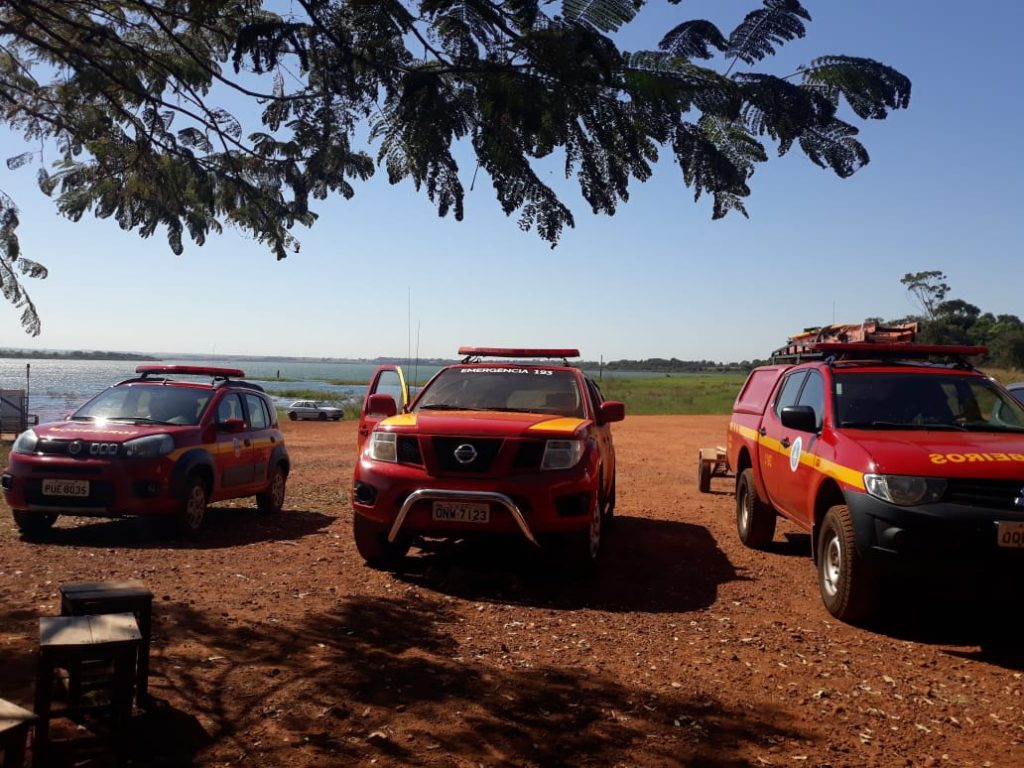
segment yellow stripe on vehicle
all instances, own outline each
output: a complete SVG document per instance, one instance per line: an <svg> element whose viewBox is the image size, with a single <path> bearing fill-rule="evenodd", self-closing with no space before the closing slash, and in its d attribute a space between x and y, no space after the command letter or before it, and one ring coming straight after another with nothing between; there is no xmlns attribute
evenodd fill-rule
<svg viewBox="0 0 1024 768"><path fill-rule="evenodd" d="M559 417L534 424L527 429L532 430L540 430L552 432L571 433L575 432L586 420L568 417Z"/></svg>
<svg viewBox="0 0 1024 768"><path fill-rule="evenodd" d="M400 414L384 419L380 422L380 426L391 426L412 427L416 425L417 421L417 414L413 413L407 413L405 414Z"/></svg>
<svg viewBox="0 0 1024 768"><path fill-rule="evenodd" d="M828 477L850 486L863 490L864 486L863 473L857 470L817 456L805 450L800 457L801 464ZM761 448L775 452L789 460L791 449L783 446L777 439L762 436L754 429L732 422L729 429L736 433L746 440L756 442Z"/></svg>

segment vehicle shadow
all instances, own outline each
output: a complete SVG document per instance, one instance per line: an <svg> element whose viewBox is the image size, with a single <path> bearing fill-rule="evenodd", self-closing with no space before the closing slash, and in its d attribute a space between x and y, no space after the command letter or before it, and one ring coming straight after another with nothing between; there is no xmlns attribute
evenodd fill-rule
<svg viewBox="0 0 1024 768"><path fill-rule="evenodd" d="M632 517L616 517L604 542L599 564L593 574L579 577L564 572L557 561L546 553L538 553L517 542L479 540L449 543L408 558L396 578L437 592L469 599L565 609L584 607L619 612L685 612L707 607L715 601L719 585L740 577L709 531L705 527L682 522Z"/></svg>
<svg viewBox="0 0 1024 768"><path fill-rule="evenodd" d="M785 532L783 536L785 540L783 541L776 540L771 543L767 551L771 553L788 557L797 557L810 558L811 554L811 535L805 533Z"/></svg>
<svg viewBox="0 0 1024 768"><path fill-rule="evenodd" d="M255 507L213 507L208 508L203 529L194 536L185 536L179 533L173 521L168 519L142 518L116 519L61 518L52 529L39 536L23 540L50 546L81 547L79 546L176 549L220 549L261 542L295 540L315 533L329 526L336 518L319 512L286 509L277 514L265 515L258 512Z"/></svg>
<svg viewBox="0 0 1024 768"><path fill-rule="evenodd" d="M966 589L949 589L940 584L908 583L896 580L885 583L881 592L884 596L876 616L865 628L896 639L931 645L963 646L944 652L957 657L990 663L1017 671L1024 671L1024 648L1015 629L1006 619L1006 608L1010 600L1000 608L995 602Z"/></svg>

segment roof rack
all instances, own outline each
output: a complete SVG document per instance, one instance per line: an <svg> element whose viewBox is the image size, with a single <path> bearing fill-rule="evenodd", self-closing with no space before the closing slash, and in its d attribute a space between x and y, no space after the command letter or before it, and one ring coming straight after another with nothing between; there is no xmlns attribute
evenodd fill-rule
<svg viewBox="0 0 1024 768"><path fill-rule="evenodd" d="M458 348L458 354L465 356L462 363L478 362L485 357L494 357L524 359L541 359L560 358L568 365L567 357L580 357L579 349L567 348L552 349L544 348L507 348L465 346Z"/></svg>
<svg viewBox="0 0 1024 768"><path fill-rule="evenodd" d="M898 325L884 326L872 320L859 324L837 324L807 329L789 338L787 345L773 351L771 355L772 362L800 362L804 360L825 359L830 362L840 360L901 359L927 359L938 356L949 358L963 365L966 357L988 354L988 348L983 346L919 344L913 343L918 331L918 323L914 322Z"/></svg>
<svg viewBox="0 0 1024 768"><path fill-rule="evenodd" d="M135 372L141 375L137 377L125 380L118 384L124 384L146 382L169 382L168 375L210 377L212 387L218 388L227 384L259 391L265 391L260 385L239 379L245 376L245 372L241 369L206 366L176 365L138 365Z"/></svg>

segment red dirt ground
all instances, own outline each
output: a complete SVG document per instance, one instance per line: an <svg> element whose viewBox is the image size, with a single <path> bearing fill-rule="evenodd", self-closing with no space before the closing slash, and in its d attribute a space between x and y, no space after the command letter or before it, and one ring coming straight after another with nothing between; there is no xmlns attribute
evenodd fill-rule
<svg viewBox="0 0 1024 768"><path fill-rule="evenodd" d="M58 614L57 586L70 581L141 579L155 592L151 690L161 705L133 716L134 765L147 766L758 766L1024 766L1024 657L984 654L976 613L966 601L906 590L894 591L889 611L868 630L833 621L820 603L806 536L782 521L771 552L748 551L736 540L731 479L715 479L710 494L699 494L694 480L698 447L723 443L727 417L630 417L615 429L619 457L618 508L596 577L568 580L519 547L459 546L411 557L405 572L393 574L366 568L353 547L348 496L355 441L354 423L284 423L294 466L284 513L260 518L249 501L211 509L208 528L197 542L180 541L147 521L60 520L47 544L21 542L5 509L0 515L0 696L31 707L38 616ZM105 765L78 749L78 741L60 755L58 765ZM1006 631L1019 633L1020 620L1006 619Z"/></svg>

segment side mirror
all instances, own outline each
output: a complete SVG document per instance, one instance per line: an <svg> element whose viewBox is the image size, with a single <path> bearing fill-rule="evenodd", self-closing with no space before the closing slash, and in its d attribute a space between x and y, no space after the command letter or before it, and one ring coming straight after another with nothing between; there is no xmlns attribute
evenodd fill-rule
<svg viewBox="0 0 1024 768"><path fill-rule="evenodd" d="M801 405L796 406L784 406L781 413L781 422L784 427L804 432L815 433L819 430L817 416L814 410L811 406Z"/></svg>
<svg viewBox="0 0 1024 768"><path fill-rule="evenodd" d="M396 401L391 395L385 394L374 394L369 397L367 408L367 415L377 416L381 418L387 418L396 415L398 411Z"/></svg>
<svg viewBox="0 0 1024 768"><path fill-rule="evenodd" d="M624 403L617 401L603 401L599 407L597 417L597 424L603 424L621 421L625 419L625 407Z"/></svg>
<svg viewBox="0 0 1024 768"><path fill-rule="evenodd" d="M245 423L243 419L235 418L231 418L217 424L217 427L219 431L230 433L239 433L245 431Z"/></svg>

